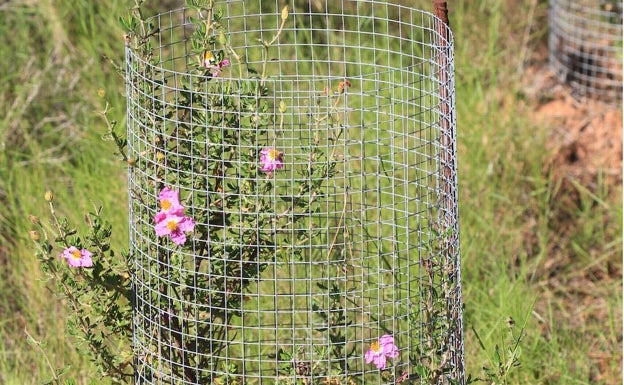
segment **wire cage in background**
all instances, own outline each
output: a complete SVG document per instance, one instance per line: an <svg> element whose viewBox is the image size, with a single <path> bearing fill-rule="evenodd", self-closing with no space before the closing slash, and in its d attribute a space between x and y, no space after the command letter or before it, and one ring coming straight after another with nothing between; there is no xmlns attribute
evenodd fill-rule
<svg viewBox="0 0 624 385"><path fill-rule="evenodd" d="M622 10L622 0L550 0L549 25L549 56L551 67L561 81L569 84L577 95L608 101L622 101Z"/></svg>
<svg viewBox="0 0 624 385"><path fill-rule="evenodd" d="M216 1L213 9L201 11L185 8L159 14L146 23L142 49L128 45L126 52L130 217L130 249L134 264L134 344L137 384L392 384L397 383L464 384L455 140L453 41L448 26L432 14L383 1L290 1L286 12L281 1ZM197 45L204 35L207 46Z"/></svg>

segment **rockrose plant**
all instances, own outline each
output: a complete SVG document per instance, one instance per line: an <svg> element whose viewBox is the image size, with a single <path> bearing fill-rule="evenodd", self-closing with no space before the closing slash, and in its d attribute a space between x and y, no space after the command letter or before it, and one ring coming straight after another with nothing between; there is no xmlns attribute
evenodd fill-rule
<svg viewBox="0 0 624 385"><path fill-rule="evenodd" d="M428 255L441 255L441 240L413 240L425 230L408 229L408 218L391 218L405 223L405 234L382 236L384 229L360 223L361 218L346 218L350 189L333 180L338 174L362 172L374 186L362 193L362 217L388 215L366 203L367 197L395 182L379 182L380 175L391 178L385 156L378 151L376 169L342 168L349 94L358 81L333 75L331 84L308 90L310 103L287 105L288 91L272 89L279 65L273 65L271 51L290 30L283 28L291 15L287 6L275 17L272 35L245 36L259 41L258 52L231 46L229 23L213 0L187 0L180 31L145 17L143 0L136 0L131 15L120 19L127 32L125 77L128 101L128 139L119 133L115 122L107 120L110 135L129 169L131 246L126 254L110 249L111 228L97 207L86 216L89 229L85 234L56 213L53 194L47 193L53 224L50 228L34 218L35 231L30 232L45 270L71 308L67 330L78 339L102 374L116 382L235 385L259 383L257 375L276 385L318 385L398 383L424 379L431 384L442 383L450 368L450 354L439 345L449 344L450 336L440 333L441 323L454 330L443 302L453 303L451 279L443 282L435 276L443 264ZM422 265L400 277L393 269L400 266L392 252L401 237L427 244ZM284 305L305 314L309 335L295 337L295 320L276 320L270 333L258 326L267 312L266 302L276 309ZM300 279L306 292L290 286L291 303L286 304L275 286L261 294L261 285L281 274L291 274L290 283ZM426 146L410 145L415 128L391 138L424 151ZM360 226L361 249L354 251L349 226ZM407 194L411 170L405 167L396 186ZM271 340L275 349L253 348L240 347L264 338ZM161 43L168 38L185 42L182 60L173 44ZM425 318L430 338L424 342L416 331ZM306 124L300 144L288 128ZM411 287L422 287L421 298L408 298ZM372 255L370 266L356 259L367 252ZM315 281L300 271L321 270ZM358 156L364 160L369 142L360 146ZM322 340L324 345L311 348L308 339ZM401 156L416 163L408 148ZM315 258L324 259L328 266L315 266ZM257 309L252 318L245 315L248 309ZM369 279L370 270L382 277ZM392 301L400 296L403 302L395 306ZM296 263L311 270L295 270ZM395 124L393 117L381 123ZM294 342L280 345L283 338ZM367 284L378 286L368 292Z"/></svg>

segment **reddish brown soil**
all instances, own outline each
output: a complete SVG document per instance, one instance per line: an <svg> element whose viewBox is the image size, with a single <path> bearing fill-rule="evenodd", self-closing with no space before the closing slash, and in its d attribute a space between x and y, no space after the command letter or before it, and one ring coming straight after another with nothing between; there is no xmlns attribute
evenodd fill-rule
<svg viewBox="0 0 624 385"><path fill-rule="evenodd" d="M548 143L549 148L553 154L547 166L551 169L555 177L572 178L589 188L594 187L598 176L607 178L609 185L622 183L622 105L619 101L610 103L588 100L577 100L573 98L565 87L557 84L551 73L546 69L542 69L535 73L540 79L542 87L548 90L542 97L546 98L537 110L535 116L536 122L548 124L554 128Z"/></svg>

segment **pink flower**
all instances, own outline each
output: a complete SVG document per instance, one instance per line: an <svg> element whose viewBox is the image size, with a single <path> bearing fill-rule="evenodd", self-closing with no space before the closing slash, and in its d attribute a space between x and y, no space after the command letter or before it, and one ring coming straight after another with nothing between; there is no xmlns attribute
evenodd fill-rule
<svg viewBox="0 0 624 385"><path fill-rule="evenodd" d="M161 219L155 226L155 231L157 236L161 237L169 235L174 243L180 245L185 243L186 239L185 232L189 232L193 231L195 224L193 218L170 214Z"/></svg>
<svg viewBox="0 0 624 385"><path fill-rule="evenodd" d="M223 67L229 66L230 62L228 59L225 59L221 61L215 66L209 67L214 71L212 74L213 77L218 77Z"/></svg>
<svg viewBox="0 0 624 385"><path fill-rule="evenodd" d="M79 250L76 247L72 246L65 249L61 257L65 258L71 267L93 267L93 262L91 258L92 253L85 249Z"/></svg>
<svg viewBox="0 0 624 385"><path fill-rule="evenodd" d="M203 60L202 65L212 71L212 76L217 77L220 73L223 67L230 65L230 61L228 59L224 59L217 63L215 63L215 58L211 51L205 51Z"/></svg>
<svg viewBox="0 0 624 385"><path fill-rule="evenodd" d="M174 243L179 245L185 243L186 239L185 232L192 232L195 224L192 218L184 216L184 209L179 200L179 191L164 187L159 194L159 198L161 210L154 216L155 226L155 231L157 236L161 237L169 235Z"/></svg>
<svg viewBox="0 0 624 385"><path fill-rule="evenodd" d="M393 336L389 335L382 335L378 341L373 342L369 350L365 353L365 357L366 363L374 363L377 368L382 370L386 368L386 358L394 358L398 357L399 353L398 347L394 344L394 340Z"/></svg>
<svg viewBox="0 0 624 385"><path fill-rule="evenodd" d="M409 379L409 375L407 371L403 371L401 375L401 376L398 377L395 382L397 383L401 383Z"/></svg>
<svg viewBox="0 0 624 385"><path fill-rule="evenodd" d="M159 198L161 210L155 217L154 219L156 223L160 222L170 214L182 216L184 208L180 203L179 198L179 192L175 190L171 190L167 186L160 191Z"/></svg>
<svg viewBox="0 0 624 385"><path fill-rule="evenodd" d="M283 168L283 152L278 152L275 148L269 147L265 147L260 153L261 170L267 172L270 177L272 171Z"/></svg>

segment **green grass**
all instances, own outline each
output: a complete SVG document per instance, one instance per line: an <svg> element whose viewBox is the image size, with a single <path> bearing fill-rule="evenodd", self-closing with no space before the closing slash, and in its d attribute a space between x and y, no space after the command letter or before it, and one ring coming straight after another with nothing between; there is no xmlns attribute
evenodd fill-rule
<svg viewBox="0 0 624 385"><path fill-rule="evenodd" d="M536 47L545 43L547 3L543 1L486 0L449 2L451 23L456 39L455 59L458 127L460 218L467 371L479 377L490 353L506 339L508 316L520 324L529 317L520 359L523 366L510 375L509 384L613 384L621 382L622 318L622 209L620 187L600 178L594 188L577 184L575 206L566 197L574 192L543 170L549 155L545 143L552 128L530 119L536 103L525 98L521 86L527 82L524 69ZM123 38L115 19L131 6L130 1L97 2L49 0L33 3L13 0L0 5L0 147L0 247L0 312L5 315L0 325L0 384L39 384L51 378L50 368L42 353L27 342L25 330L36 340L41 342L53 368L69 367L67 375L79 384L99 383L86 357L82 357L64 332L64 306L53 297L34 257L34 248L28 236L30 213L46 220L47 205L42 196L48 188L55 192L61 212L81 227L83 212L102 204L106 218L114 224L114 244L121 249L127 248L127 203L125 166L115 157L112 143L101 141L107 127L98 114L110 100L113 118L124 123L124 84L104 55L119 63L123 60ZM475 327L489 353L483 352L471 328Z"/></svg>

